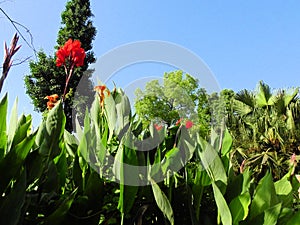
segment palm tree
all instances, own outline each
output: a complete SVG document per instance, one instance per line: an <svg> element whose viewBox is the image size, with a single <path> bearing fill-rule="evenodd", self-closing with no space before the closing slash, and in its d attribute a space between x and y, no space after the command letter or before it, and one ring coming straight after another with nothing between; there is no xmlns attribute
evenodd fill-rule
<svg viewBox="0 0 300 225"><path fill-rule="evenodd" d="M238 155L246 159L246 164L256 169L259 173L263 172L263 168L272 168L274 175L280 178L286 168L285 162L297 149L297 145L300 140L300 136L296 131L300 127L296 121L300 121L300 111L298 94L300 89L294 88L283 90L272 91L268 85L260 81L255 91L243 90L237 93L233 102L232 119L233 123L230 128L231 133L235 139L235 149L240 150Z"/></svg>

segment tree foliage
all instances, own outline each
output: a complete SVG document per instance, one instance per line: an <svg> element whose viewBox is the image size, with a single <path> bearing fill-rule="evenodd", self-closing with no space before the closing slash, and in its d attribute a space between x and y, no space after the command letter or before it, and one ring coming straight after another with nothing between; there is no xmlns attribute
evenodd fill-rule
<svg viewBox="0 0 300 225"><path fill-rule="evenodd" d="M151 121L162 122L169 126L173 125L180 119L193 121L194 127L201 128L202 133L206 132L209 126L209 107L207 95L205 89L199 87L198 80L188 74L186 74L182 71L178 70L164 74L162 85L158 80L154 80L147 83L144 91L137 89L136 94L135 106L136 114L142 119L144 126L148 126Z"/></svg>
<svg viewBox="0 0 300 225"><path fill-rule="evenodd" d="M72 109L74 105L82 105L89 104L91 100L88 99L89 94L92 90L92 85L89 79L92 71L88 70L88 65L96 61L92 49L92 42L96 34L96 29L93 25L91 18L93 15L90 8L90 0L71 0L67 2L65 9L61 15L62 25L58 33L57 44L56 49L63 44L70 38L74 40L79 40L86 52L85 64L81 68L76 68L70 81L68 91L64 105L64 110L67 118L66 127L67 130L72 131ZM27 90L26 92L32 100L32 102L36 111L43 112L46 110L46 103L45 96L53 94L62 94L66 82L65 69L56 67L55 60L55 56L47 55L42 50L37 53L37 61L31 61L29 65L30 67L30 74L25 76L25 85ZM82 78L87 85L86 93L81 93L81 97L78 102L74 102L74 94L76 91L76 87Z"/></svg>

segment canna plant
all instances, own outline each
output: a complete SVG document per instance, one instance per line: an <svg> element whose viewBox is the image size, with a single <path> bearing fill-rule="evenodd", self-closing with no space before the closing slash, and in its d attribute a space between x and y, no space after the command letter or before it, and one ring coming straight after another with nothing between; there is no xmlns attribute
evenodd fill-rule
<svg viewBox="0 0 300 225"><path fill-rule="evenodd" d="M0 219L2 224L158 224L297 224L300 214L296 209L299 205L298 191L300 187L295 171L295 162L289 173L274 183L271 173L267 172L257 183L246 164L239 175L235 174L231 160L233 140L226 128L221 136L213 131L208 142L196 133L192 133L190 123L178 123L170 127L152 124L146 129L142 129L142 124L131 112L128 98L121 89L116 89L111 92L102 87L103 94L97 94L91 109L86 111L83 127L77 122L75 135L64 130L65 120L62 104L59 100L36 131L31 131L31 116L22 116L17 120L16 103L13 109L8 127L5 120L1 120L1 147L0 174L1 178ZM0 101L0 111L2 116L7 116L7 95Z"/></svg>

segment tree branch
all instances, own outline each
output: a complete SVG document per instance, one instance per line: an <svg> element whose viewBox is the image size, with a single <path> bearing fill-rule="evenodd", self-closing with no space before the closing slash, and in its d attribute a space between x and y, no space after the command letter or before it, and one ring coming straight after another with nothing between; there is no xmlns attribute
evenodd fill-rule
<svg viewBox="0 0 300 225"><path fill-rule="evenodd" d="M34 53L34 54L37 59L36 52L37 52L34 47L33 41L33 37L30 31L27 27L20 23L11 19L11 18L0 6L0 10L10 22L13 26L21 38ZM30 44L27 40L22 33L18 27L19 26L24 29L25 29L28 34L29 34L30 38ZM4 2L3 0L2 2Z"/></svg>

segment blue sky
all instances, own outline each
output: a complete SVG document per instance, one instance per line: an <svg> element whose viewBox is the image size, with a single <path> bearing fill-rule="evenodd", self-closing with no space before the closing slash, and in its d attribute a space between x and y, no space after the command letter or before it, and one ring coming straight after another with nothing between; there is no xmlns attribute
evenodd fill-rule
<svg viewBox="0 0 300 225"><path fill-rule="evenodd" d="M136 0L126 1L90 0L94 16L93 20L98 32L94 44L94 52L98 58L108 51L118 46L131 42L146 40L161 40L175 43L188 49L198 55L209 67L214 74L221 88L230 88L237 91L245 88L254 89L259 80L263 80L273 88L282 88L296 86L300 86L300 12L300 1L260 1L256 0L248 1L203 1L199 0L189 1L140 1ZM53 47L56 43L57 32L60 26L60 15L64 8L67 1L33 0L13 1L0 2L0 7L6 11L12 19L17 21L28 27L33 36L34 45L37 50L42 49L48 54L54 54ZM32 114L33 108L25 92L23 76L29 72L28 63L12 68L1 95L9 91L10 104L17 95L19 99L19 111ZM136 78L144 76L162 76L164 71L173 69L167 66L148 64L147 65L127 68L120 72L115 81L120 87L125 86L128 82L125 77L129 74L134 74ZM7 19L0 12L0 40L9 42L15 31ZM14 59L22 59L34 54L21 39L22 47ZM29 38L24 29L23 35ZM3 58L3 54L0 50L0 58Z"/></svg>

